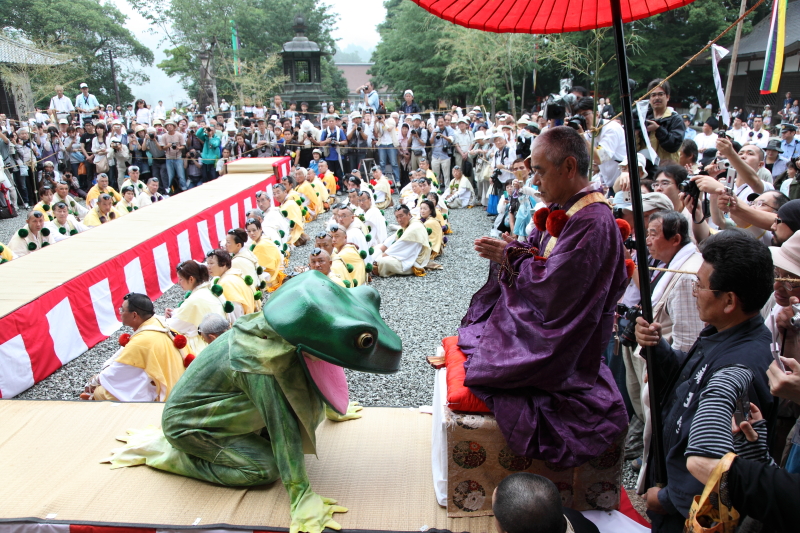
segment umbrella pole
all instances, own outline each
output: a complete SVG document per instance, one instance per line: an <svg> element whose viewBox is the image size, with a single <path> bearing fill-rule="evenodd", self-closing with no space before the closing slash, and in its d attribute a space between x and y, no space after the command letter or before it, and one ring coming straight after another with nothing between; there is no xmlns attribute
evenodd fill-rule
<svg viewBox="0 0 800 533"><path fill-rule="evenodd" d="M620 105L622 110L626 141L632 205L638 262L639 282L643 318L650 324L653 320L650 285L650 274L646 258L648 258L639 172L638 168L632 109L632 100L630 87L620 0L611 0L613 27L618 69L620 92ZM664 444L662 431L663 425L659 397L661 389L657 372L649 371L648 375L651 425L652 433L650 455L653 467L652 475L657 486L663 487L667 481ZM653 347L643 347L648 370L655 369L654 352Z"/></svg>

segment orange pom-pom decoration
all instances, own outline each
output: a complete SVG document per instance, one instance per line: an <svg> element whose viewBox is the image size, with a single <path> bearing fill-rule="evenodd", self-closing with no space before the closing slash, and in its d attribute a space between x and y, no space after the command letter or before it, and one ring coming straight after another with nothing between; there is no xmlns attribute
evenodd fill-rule
<svg viewBox="0 0 800 533"><path fill-rule="evenodd" d="M173 344L176 348L181 349L183 349L187 344L187 340L185 336L179 334L174 336L173 340Z"/></svg>
<svg viewBox="0 0 800 533"><path fill-rule="evenodd" d="M569 218L564 210L556 210L551 212L546 221L546 228L548 233L553 237L558 238L565 225Z"/></svg>
<svg viewBox="0 0 800 533"><path fill-rule="evenodd" d="M550 213L548 208L544 207L534 212L533 219L536 228L541 232L545 232L547 219Z"/></svg>
<svg viewBox="0 0 800 533"><path fill-rule="evenodd" d="M130 341L131 335L127 333L122 333L124 334L121 334L118 340L120 346L125 347L128 343Z"/></svg>
<svg viewBox="0 0 800 533"><path fill-rule="evenodd" d="M186 368L187 368L191 362L195 359L195 355L193 354L188 354L184 359L183 361L185 369Z"/></svg>
<svg viewBox="0 0 800 533"><path fill-rule="evenodd" d="M629 278L631 278L633 274L634 270L636 266L633 260L631 259L626 259L625 262L625 266L628 279Z"/></svg>
<svg viewBox="0 0 800 533"><path fill-rule="evenodd" d="M616 222L622 236L623 241L627 240L630 236L632 232L630 225L625 220L621 219L616 219Z"/></svg>

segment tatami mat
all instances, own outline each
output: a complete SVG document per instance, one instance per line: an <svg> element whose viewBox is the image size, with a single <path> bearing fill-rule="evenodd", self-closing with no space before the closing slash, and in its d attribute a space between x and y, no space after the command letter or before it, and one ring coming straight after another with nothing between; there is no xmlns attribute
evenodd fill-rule
<svg viewBox="0 0 800 533"><path fill-rule="evenodd" d="M159 424L162 405L95 402L25 401L1 400L0 407L0 521L45 520L73 523L140 525L154 527L238 527L250 529L289 528L288 497L281 483L246 490L226 488L158 471L144 466L112 470L98 462L120 443L113 438L127 429ZM314 492L336 499L350 511L335 517L345 530L398 531L419 531L424 527L479 533L493 531L493 517L448 519L445 510L437 505L432 484L430 451L431 417L406 408L365 408L362 419L341 423L325 422L318 431L318 457L306 456L306 463Z"/></svg>

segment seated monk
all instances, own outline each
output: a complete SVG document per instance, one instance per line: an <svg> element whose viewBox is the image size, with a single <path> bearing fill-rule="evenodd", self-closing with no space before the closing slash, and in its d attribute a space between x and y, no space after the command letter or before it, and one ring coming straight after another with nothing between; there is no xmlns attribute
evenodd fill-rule
<svg viewBox="0 0 800 533"><path fill-rule="evenodd" d="M84 219L84 224L88 227L96 227L121 217L113 206L114 200L110 195L103 193L97 200L96 204L88 213Z"/></svg>
<svg viewBox="0 0 800 533"><path fill-rule="evenodd" d="M400 204L395 210L395 219L401 227L398 231L390 235L385 242L378 247L375 252L375 261L373 267L373 272L382 277L397 275L410 275L423 276L425 268L430 260L431 250L426 229L419 220L412 219L409 207Z"/></svg>
<svg viewBox="0 0 800 533"><path fill-rule="evenodd" d="M112 187L109 186L109 179L106 173L99 173L96 179L97 183L87 192L86 203L87 207L94 207L98 199L103 193L111 196L115 203L122 199L121 195Z"/></svg>
<svg viewBox="0 0 800 533"><path fill-rule="evenodd" d="M149 297L143 294L133 293L126 295L119 310L122 323L135 331L130 335L124 334L120 338L121 349L105 364L103 370L91 379L80 399L109 400L127 402L141 401L142 402L165 401L184 371L183 355L174 342L176 336L165 324L162 318L155 316L153 304Z"/></svg>
<svg viewBox="0 0 800 533"><path fill-rule="evenodd" d="M491 260L488 282L475 294L458 331L458 345L467 357L465 385L490 408L512 452L567 468L577 466L603 453L627 428L628 416L609 368L601 360L611 337L616 303L628 282L621 234L603 194L589 187L589 157L585 141L576 131L568 127L555 127L542 134L534 145L531 157L534 180L550 210L537 217L538 223L526 242L519 242L505 234L503 239L481 237L474 242L480 256Z"/></svg>
<svg viewBox="0 0 800 533"><path fill-rule="evenodd" d="M321 248L314 248L311 252L309 257L308 270L315 270L325 275L332 281L341 287L350 288L352 285L349 280L344 279L332 270L332 260L330 254L325 250Z"/></svg>

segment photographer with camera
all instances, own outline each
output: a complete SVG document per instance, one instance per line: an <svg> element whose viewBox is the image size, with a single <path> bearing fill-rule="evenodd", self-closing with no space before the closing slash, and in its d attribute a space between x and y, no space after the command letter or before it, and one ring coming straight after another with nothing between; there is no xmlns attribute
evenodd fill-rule
<svg viewBox="0 0 800 533"><path fill-rule="evenodd" d="M370 141L372 130L364 125L361 113L354 111L350 116L350 121L347 133L347 139L349 148L348 157L351 169L359 169L362 161L366 156L366 150L371 145Z"/></svg>
<svg viewBox="0 0 800 533"><path fill-rule="evenodd" d="M733 195L723 193L718 196L717 201L711 207L712 220L720 229L741 228L766 245L780 245L791 233L786 234L790 226L782 222L781 227L777 229L775 222L776 217L780 218L781 209L787 215L786 222L792 223L790 212L796 209L800 212L800 202L783 209L789 202L789 198L778 191L769 190L761 194L751 193L746 202ZM773 234L771 229L775 229L777 233ZM729 218L724 217L725 213L729 214Z"/></svg>
<svg viewBox="0 0 800 533"><path fill-rule="evenodd" d="M620 172L618 163L626 157L626 146L624 132L621 125L617 121L596 120L594 110L594 99L590 97L580 98L573 109L576 115L567 120L567 124L575 129L585 137L587 148L591 150L593 136L594 140L593 166L600 175L602 184L610 190L614 190L614 186ZM597 126L600 130L594 130Z"/></svg>
<svg viewBox="0 0 800 533"><path fill-rule="evenodd" d="M765 155L762 149L753 144L747 144L742 147L737 154L730 140L724 137L716 139L717 157L715 161L705 167L706 174L714 180L705 179L701 176L696 176L691 179L697 181L701 191L711 194L722 194L727 187L716 179L725 179L729 174L730 169L736 174L731 187L733 193L741 200L745 201L750 194L755 193L761 194L766 190L772 189L771 185L766 183L759 178L759 169L763 168ZM712 203L717 199L712 198Z"/></svg>
<svg viewBox="0 0 800 533"><path fill-rule="evenodd" d="M773 262L769 249L742 231L728 230L712 236L705 243L702 254L703 260L692 287L700 320L707 324L688 352L674 349L663 337L661 323L648 324L642 317L637 318L636 337L638 345L653 347L653 357L657 363L647 372L659 374L665 387L657 393L664 420L663 429L668 483L662 488L653 486L646 493L647 507L653 532L682 532L694 496L703 493L704 485L692 476L687 467L693 456L719 458L732 450L739 450L741 444L731 434L731 419L737 409L744 418L749 418L751 401L762 412L766 421L753 424L754 428L770 425L775 418L776 404L770 391L766 372L773 358L770 348L771 336L760 313L773 291Z"/></svg>
<svg viewBox="0 0 800 533"><path fill-rule="evenodd" d="M328 149L324 159L327 161L330 171L334 173L341 186L341 181L344 177L342 159L339 147L347 144L347 137L344 131L335 124L335 115L327 115L328 124L323 128L318 145L329 148ZM342 186L340 190L345 189Z"/></svg>
<svg viewBox="0 0 800 533"><path fill-rule="evenodd" d="M404 103L400 107L399 112L405 115L411 115L419 113L421 111L418 104L414 100L414 94L412 90L408 89L404 91Z"/></svg>
<svg viewBox="0 0 800 533"><path fill-rule="evenodd" d="M166 120L165 125L167 132L161 136L159 143L160 148L165 152L165 164L167 177L165 189L168 194L177 175L178 183L181 191L186 191L187 187L184 168L183 155L183 151L185 147L185 138L183 134L177 131L176 123L172 120Z"/></svg>
<svg viewBox="0 0 800 533"><path fill-rule="evenodd" d="M369 109L376 113L380 107L380 99L372 81L369 81L357 90L364 98L364 108Z"/></svg>
<svg viewBox="0 0 800 533"><path fill-rule="evenodd" d="M662 85L649 95L650 108L645 119L646 131L652 147L662 162L666 163L669 159L677 163L679 159L679 150L685 134L685 126L681 116L668 106L670 95L670 88L669 83L658 77L649 83L647 88L648 92L660 84ZM637 138L637 151L645 149L646 145L639 127L638 114L634 108L635 127Z"/></svg>
<svg viewBox="0 0 800 533"><path fill-rule="evenodd" d="M410 142L409 147L411 151L411 156L410 169L418 169L420 165L420 158L426 158L426 147L428 143L429 131L424 127L420 114L415 114L412 118L412 127L410 133Z"/></svg>
<svg viewBox="0 0 800 533"><path fill-rule="evenodd" d="M377 115L373 133L379 157L379 165L381 169L385 169L387 162L391 165L394 182L399 184L400 180L400 172L399 168L397 147L399 146L399 133L396 128L397 124L394 118L381 115Z"/></svg>
<svg viewBox="0 0 800 533"><path fill-rule="evenodd" d="M437 118L437 126L430 131L430 135L432 151L431 154L432 163L431 167L438 180L440 191L444 190L449 186L450 178L450 170L451 164L450 159L453 152L453 141L454 133L451 127L446 126L444 117Z"/></svg>
<svg viewBox="0 0 800 533"><path fill-rule="evenodd" d="M260 158L273 156L273 150L277 143L277 138L274 132L268 129L266 125L266 121L263 117L257 119L257 128L253 133L251 140L251 143L255 149L253 156Z"/></svg>

